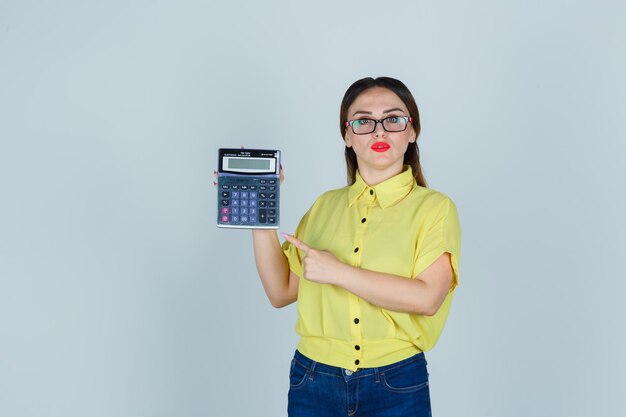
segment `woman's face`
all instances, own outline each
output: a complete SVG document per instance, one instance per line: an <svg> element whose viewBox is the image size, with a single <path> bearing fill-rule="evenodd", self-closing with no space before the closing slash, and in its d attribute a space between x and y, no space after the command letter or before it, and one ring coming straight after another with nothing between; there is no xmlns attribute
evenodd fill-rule
<svg viewBox="0 0 626 417"><path fill-rule="evenodd" d="M377 123L374 132L366 134L355 134L350 126L347 127L344 140L347 147L352 147L357 157L358 168L361 175L370 185L374 185L402 172L404 156L409 144L417 139L413 126L409 123L405 131L397 132L386 132L381 123ZM348 121L359 119L367 119L380 120L388 117L397 116L410 117L407 108L399 97L389 89L379 87L375 87L364 91L356 99L349 108L347 116Z"/></svg>

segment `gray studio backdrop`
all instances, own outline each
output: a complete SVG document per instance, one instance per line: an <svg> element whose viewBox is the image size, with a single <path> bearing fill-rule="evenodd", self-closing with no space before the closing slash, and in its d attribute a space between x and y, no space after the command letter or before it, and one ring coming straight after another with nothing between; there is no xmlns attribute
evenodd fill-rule
<svg viewBox="0 0 626 417"><path fill-rule="evenodd" d="M269 147L283 150L286 179L282 191L282 231L291 232L319 193L345 184L338 120L339 101L350 83L364 76L388 75L402 79L414 92L422 113L421 155L429 185L448 194L457 203L464 232L460 284L446 330L429 357L434 416L623 416L625 325L623 256L625 227L624 159L626 135L626 7L622 1L408 1L262 2L172 1L44 2L2 0L0 8L0 417L285 416L289 361L296 345L294 305L277 311L267 302L254 268L250 232L216 229L216 194L210 182L218 147Z"/></svg>

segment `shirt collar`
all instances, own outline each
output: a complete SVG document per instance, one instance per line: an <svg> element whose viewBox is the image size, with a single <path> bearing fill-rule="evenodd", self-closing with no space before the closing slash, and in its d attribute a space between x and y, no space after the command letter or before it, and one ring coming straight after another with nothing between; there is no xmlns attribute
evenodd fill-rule
<svg viewBox="0 0 626 417"><path fill-rule="evenodd" d="M393 205L409 194L416 184L413 175L411 167L405 164L403 172L372 187L367 184L362 178L358 170L356 172L356 178L354 184L349 187L348 196L348 206L352 206L360 197L367 198L371 198L376 200L383 209ZM370 194L369 190L373 190L373 194Z"/></svg>

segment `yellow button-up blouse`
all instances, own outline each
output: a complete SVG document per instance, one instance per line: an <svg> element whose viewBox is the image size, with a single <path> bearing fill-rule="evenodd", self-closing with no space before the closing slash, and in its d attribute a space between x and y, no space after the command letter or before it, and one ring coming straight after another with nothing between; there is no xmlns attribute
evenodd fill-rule
<svg viewBox="0 0 626 417"><path fill-rule="evenodd" d="M435 316L425 316L387 310L372 304L337 286L315 283L302 278L301 252L288 242L283 245L291 270L300 277L297 303L298 315L296 330L301 338L297 348L301 353L318 362L353 370L387 365L407 358L419 352L430 350L438 340L449 312L454 290L458 282L460 247L460 227L455 204L443 194L416 184L409 166L401 173L373 187L368 186L357 172L355 184L327 192L320 196L304 216L296 230L295 236L313 248L329 250L342 262L365 269L397 275L412 279L429 266L443 253L450 252L454 275L452 289Z"/></svg>

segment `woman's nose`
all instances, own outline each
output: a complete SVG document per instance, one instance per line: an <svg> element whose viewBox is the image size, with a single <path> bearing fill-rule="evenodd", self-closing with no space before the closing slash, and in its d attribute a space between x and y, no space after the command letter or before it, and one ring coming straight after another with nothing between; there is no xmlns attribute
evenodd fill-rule
<svg viewBox="0 0 626 417"><path fill-rule="evenodd" d="M373 133L372 133L375 137L384 136L386 133L386 131L383 126L382 122L377 122Z"/></svg>

